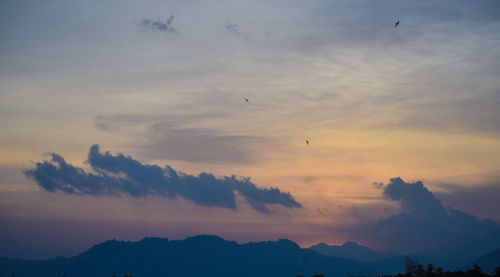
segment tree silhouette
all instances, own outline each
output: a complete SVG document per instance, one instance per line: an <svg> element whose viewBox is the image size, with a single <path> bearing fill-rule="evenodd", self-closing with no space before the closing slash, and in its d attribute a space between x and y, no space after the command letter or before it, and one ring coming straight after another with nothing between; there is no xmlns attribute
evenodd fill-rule
<svg viewBox="0 0 500 277"><path fill-rule="evenodd" d="M390 275L383 275L378 277L500 277L500 267L496 267L494 274L490 275L487 273L483 272L481 268L477 265L475 265L470 269L465 272L461 270L452 272L450 271L443 272L443 268L435 268L432 264L428 264L425 269L423 265L419 264L408 258L405 259L406 274L398 274L394 276Z"/></svg>
<svg viewBox="0 0 500 277"><path fill-rule="evenodd" d="M483 273L481 268L476 264L475 264L472 269L467 270L466 272L467 276L474 277L484 277L489 276L485 273Z"/></svg>

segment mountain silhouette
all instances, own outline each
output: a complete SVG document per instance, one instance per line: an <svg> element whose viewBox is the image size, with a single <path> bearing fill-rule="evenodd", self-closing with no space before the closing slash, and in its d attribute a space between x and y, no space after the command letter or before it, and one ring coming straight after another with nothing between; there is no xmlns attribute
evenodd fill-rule
<svg viewBox="0 0 500 277"><path fill-rule="evenodd" d="M486 272L491 273L500 263L500 249L484 255L468 263L450 262L420 255L401 255L374 261L363 262L342 257L329 257L310 249L302 249L294 242L287 239L281 239L277 241L255 242L240 244L215 236L201 235L179 240L169 240L165 238L146 238L140 241L124 241L110 240L96 245L79 255L67 258L63 257L47 260L28 260L9 258L0 258L0 276L32 277L30 276L51 277L56 276L81 277L86 276L103 277L132 275L136 277L173 276L196 277L200 276L215 277L238 276L245 277L255 276L292 277L297 275L310 276L317 274L332 277L391 275L405 272L405 257L423 265L432 264L445 270L466 270L477 264ZM352 242L348 242L341 246L333 247L322 243L311 248L333 249L344 256L350 255L359 259L371 259L379 255L384 255Z"/></svg>
<svg viewBox="0 0 500 277"><path fill-rule="evenodd" d="M468 264L468 266L464 268L466 269L471 268L476 264L481 267L482 271L490 274L494 274L495 268L500 266L500 249L498 249L481 256L472 262Z"/></svg>
<svg viewBox="0 0 500 277"><path fill-rule="evenodd" d="M332 257L342 257L356 260L360 261L369 262L379 260L393 256L397 254L387 253L382 253L374 251L367 247L360 245L355 242L351 241L346 241L342 246L330 245L324 243L320 243L309 248L316 251L321 254Z"/></svg>
<svg viewBox="0 0 500 277"><path fill-rule="evenodd" d="M409 258L414 261L425 265L432 264L436 267L440 267L446 270L458 270L464 268L472 268L474 262L470 265L461 261L450 261L443 259L416 254L408 255L402 255L395 253L383 253L372 250L369 248L358 244L352 241L347 241L341 246L329 245L324 243L320 243L309 248L323 255L331 257L341 257L364 262L372 268L377 274L390 275L394 275L405 272L405 259Z"/></svg>
<svg viewBox="0 0 500 277"><path fill-rule="evenodd" d="M96 245L88 250L76 256L68 258L59 258L43 261L33 261L5 258L0 259L0 276L70 276L74 277L85 276L120 276L127 275L152 277L157 276L183 276L187 277L204 276L244 276L296 276L300 274L304 276L309 276L320 273L329 276L345 277L353 275L368 275L371 271L370 266L357 261L336 257L327 257L309 249L302 249L295 243L286 239L264 242L240 244L214 236L202 235L180 240L170 240L163 238L148 238L135 242L110 240Z"/></svg>

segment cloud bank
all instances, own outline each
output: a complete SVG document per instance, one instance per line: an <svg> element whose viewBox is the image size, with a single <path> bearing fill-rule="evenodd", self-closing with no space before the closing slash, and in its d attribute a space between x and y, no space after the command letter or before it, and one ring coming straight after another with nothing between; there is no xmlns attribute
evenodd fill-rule
<svg viewBox="0 0 500 277"><path fill-rule="evenodd" d="M435 195L424 186L422 182L408 183L399 178L392 178L389 183L382 188L384 196L391 200L401 202L401 213L379 220L374 224L363 231L364 236L396 251L404 253L413 252L442 257L450 257L454 259L470 259L500 247L500 226L495 221L488 219L481 219L461 211L449 207L445 209Z"/></svg>
<svg viewBox="0 0 500 277"><path fill-rule="evenodd" d="M67 163L62 156L55 153L50 153L50 160L36 163L34 168L23 170L26 176L34 180L45 190L51 192L60 191L69 194L103 195L116 196L122 194L127 194L133 197L140 197L153 195L172 198L181 197L201 206L220 207L236 210L236 194L240 195L246 199L253 208L262 213L269 213L268 204L276 204L286 207L302 207L290 193L281 191L277 188L258 188L248 177L226 176L219 179L212 174L203 172L196 176L185 174L175 170L166 164L165 169L155 165L144 164L128 156L121 154L113 155L108 152L100 153L98 144L90 147L87 161L95 172L91 173Z"/></svg>

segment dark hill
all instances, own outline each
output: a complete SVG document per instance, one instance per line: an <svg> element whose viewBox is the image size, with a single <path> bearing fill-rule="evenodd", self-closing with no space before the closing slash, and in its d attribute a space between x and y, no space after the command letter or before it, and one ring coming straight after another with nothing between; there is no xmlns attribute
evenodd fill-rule
<svg viewBox="0 0 500 277"><path fill-rule="evenodd" d="M351 241L348 241L341 246L329 245L324 243L320 243L316 245L310 247L310 249L314 250L321 254L332 257L342 257L366 262L378 260L391 257L395 255L385 253L381 253L371 250L371 249Z"/></svg>
<svg viewBox="0 0 500 277"><path fill-rule="evenodd" d="M482 271L491 274L493 274L496 268L500 266L500 249L496 249L498 250L493 251L481 256L469 264L465 269L471 268L476 264L481 267Z"/></svg>
<svg viewBox="0 0 500 277"><path fill-rule="evenodd" d="M0 276L65 276L69 277L88 276L121 276L131 274L135 277L174 276L196 277L201 276L213 277L236 276L280 276L287 277L300 275L309 276L317 273L321 273L331 277L335 276L366 275L371 271L369 266L359 262L343 258L327 257L309 249L302 249L295 243L289 240L284 240L242 244L225 240L215 236L202 235L176 241L158 238L147 238L137 242L131 242L111 240L94 246L87 251L70 258L60 258L44 261L30 261L4 258L0 260Z"/></svg>

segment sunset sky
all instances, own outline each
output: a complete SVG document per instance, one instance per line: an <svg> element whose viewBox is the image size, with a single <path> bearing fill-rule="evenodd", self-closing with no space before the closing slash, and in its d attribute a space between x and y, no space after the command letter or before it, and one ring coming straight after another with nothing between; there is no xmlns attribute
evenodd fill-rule
<svg viewBox="0 0 500 277"><path fill-rule="evenodd" d="M109 239L135 240L150 236L178 239L197 234L212 234L241 242L290 238L305 248L319 242L339 245L349 239L381 251L422 252L418 244L402 244L406 235L436 242L454 232L471 244L480 240L494 249L500 247L500 238L489 240L500 228L500 1L432 0L409 1L391 0L184 1L8 0L0 2L0 221L0 255L44 258L78 253L97 243ZM52 158L61 156L68 165L81 168L70 175ZM437 221L455 229L427 230ZM171 172L184 173L183 182L176 183ZM144 188L144 193L134 194L127 185ZM400 222L418 222L409 232ZM158 179L148 181L152 171L159 172ZM93 182L102 189L85 191ZM202 172L213 174L216 178L203 179ZM442 212L442 217L435 222L431 215ZM389 225L390 233L376 228Z"/></svg>

